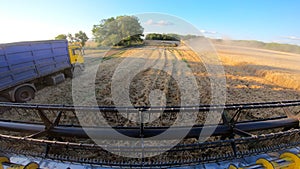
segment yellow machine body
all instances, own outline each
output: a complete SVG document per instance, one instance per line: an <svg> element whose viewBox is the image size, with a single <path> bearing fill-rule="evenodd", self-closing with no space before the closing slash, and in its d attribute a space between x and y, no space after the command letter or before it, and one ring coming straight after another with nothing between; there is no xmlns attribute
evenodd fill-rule
<svg viewBox="0 0 300 169"><path fill-rule="evenodd" d="M70 43L68 47L70 58L71 65L72 64L83 64L84 62L83 54L83 50L81 44L79 43L74 42L76 43Z"/></svg>

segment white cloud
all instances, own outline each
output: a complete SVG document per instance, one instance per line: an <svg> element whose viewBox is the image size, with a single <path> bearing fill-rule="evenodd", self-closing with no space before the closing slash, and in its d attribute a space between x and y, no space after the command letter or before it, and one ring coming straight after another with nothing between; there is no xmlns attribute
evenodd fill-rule
<svg viewBox="0 0 300 169"><path fill-rule="evenodd" d="M161 26L165 26L174 25L174 23L168 21L162 20L158 21L154 21L151 19L148 20L144 23L147 25Z"/></svg>
<svg viewBox="0 0 300 169"><path fill-rule="evenodd" d="M300 37L292 36L282 36L282 38L293 40L300 40Z"/></svg>
<svg viewBox="0 0 300 169"><path fill-rule="evenodd" d="M200 30L201 33L206 34L217 34L219 32L214 31L202 30L204 29Z"/></svg>

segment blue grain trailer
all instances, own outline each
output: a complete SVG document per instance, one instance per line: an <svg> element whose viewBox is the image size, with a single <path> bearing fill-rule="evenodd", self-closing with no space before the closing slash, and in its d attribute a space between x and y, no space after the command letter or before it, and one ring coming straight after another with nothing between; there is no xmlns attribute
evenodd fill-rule
<svg viewBox="0 0 300 169"><path fill-rule="evenodd" d="M71 63L70 58L82 56L80 47L70 49L66 40L50 40L46 41L41 41L21 42L4 44L0 44L0 101L4 101L25 102L33 99L37 90L36 86L46 84L56 84L64 81L66 75L72 76L72 71L76 63Z"/></svg>

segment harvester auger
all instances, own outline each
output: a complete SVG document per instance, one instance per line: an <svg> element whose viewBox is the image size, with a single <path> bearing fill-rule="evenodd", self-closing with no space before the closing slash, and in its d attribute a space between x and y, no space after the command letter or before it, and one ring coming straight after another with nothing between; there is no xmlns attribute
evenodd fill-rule
<svg viewBox="0 0 300 169"><path fill-rule="evenodd" d="M6 156L19 155L43 159L57 160L63 162L94 166L151 168L189 166L223 168L242 168L248 166L266 167L267 163L281 165L280 160L285 161L284 166L297 166L297 158L299 153L300 137L299 121L296 114L300 112L300 100L286 101L255 103L212 105L161 107L113 107L52 105L21 103L12 103L4 102L0 103L0 153ZM113 129L122 134L132 138L143 139L159 135L168 129L178 113L196 112L199 118L193 126L173 126L174 130L166 137L160 138L165 141L176 139L177 133L190 128L189 132L181 142L172 148L168 146L146 146L142 144L133 146L117 146L107 145L104 149L103 145L96 144L90 137L112 141L120 138L105 126L83 126L78 119L78 115L90 116L100 113L107 121ZM215 110L221 110L221 119L218 124L204 125L200 118ZM157 155L152 157L144 156L140 158L133 158L116 155L127 152L141 154L161 152ZM134 113L141 118L141 122L130 122L119 113L120 110L129 116ZM216 128L209 136L202 133L201 137L207 137L206 141L200 141L199 137L201 132L211 128ZM266 159L267 153L278 153L277 160ZM158 116L154 123L143 121L144 117ZM285 153L285 151L289 151L296 156ZM163 123L167 118L171 123ZM156 115L163 111L162 116ZM106 150L110 149L113 153ZM267 116L260 115L267 114Z"/></svg>

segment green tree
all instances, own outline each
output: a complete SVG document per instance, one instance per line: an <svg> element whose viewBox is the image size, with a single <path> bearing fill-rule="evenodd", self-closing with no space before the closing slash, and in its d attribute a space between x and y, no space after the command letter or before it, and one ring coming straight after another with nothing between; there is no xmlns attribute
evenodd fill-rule
<svg viewBox="0 0 300 169"><path fill-rule="evenodd" d="M96 41L97 42L101 45L106 46L117 45L128 46L132 44L132 42L140 42L142 41L141 37L143 34L143 28L140 24L138 18L134 16L118 16L115 18L113 17L106 19L101 20L100 24L94 26L92 30L94 36Z"/></svg>
<svg viewBox="0 0 300 169"><path fill-rule="evenodd" d="M67 37L69 42L74 42L75 41L75 37L72 37L74 36L70 33L68 33Z"/></svg>
<svg viewBox="0 0 300 169"><path fill-rule="evenodd" d="M153 33L149 33L151 34L147 34L145 39L148 40L164 40L175 41L179 41L181 39L180 36L181 35L173 34L163 34Z"/></svg>
<svg viewBox="0 0 300 169"><path fill-rule="evenodd" d="M85 44L89 38L87 36L85 32L81 31L77 32L79 33L75 33L75 40L81 43L82 46L85 46Z"/></svg>
<svg viewBox="0 0 300 169"><path fill-rule="evenodd" d="M67 38L68 37L64 34L60 34L56 36L55 39L56 40L66 40Z"/></svg>

